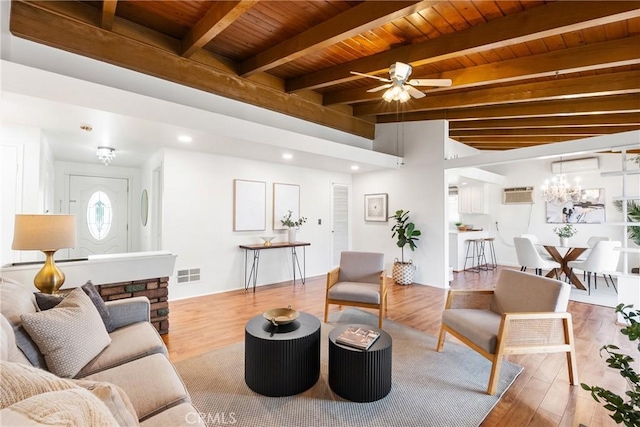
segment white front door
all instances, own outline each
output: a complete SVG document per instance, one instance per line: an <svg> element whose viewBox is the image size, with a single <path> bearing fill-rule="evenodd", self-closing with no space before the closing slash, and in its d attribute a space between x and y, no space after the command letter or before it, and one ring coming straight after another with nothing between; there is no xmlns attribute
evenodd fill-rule
<svg viewBox="0 0 640 427"><path fill-rule="evenodd" d="M128 251L128 221L129 215L128 178L110 178L76 175L69 175L69 213L76 216L77 228L77 246L70 250L69 258L86 257L93 254L124 253Z"/></svg>
<svg viewBox="0 0 640 427"><path fill-rule="evenodd" d="M340 263L340 258L341 252L349 250L349 185L333 183L332 188L332 266L338 266Z"/></svg>

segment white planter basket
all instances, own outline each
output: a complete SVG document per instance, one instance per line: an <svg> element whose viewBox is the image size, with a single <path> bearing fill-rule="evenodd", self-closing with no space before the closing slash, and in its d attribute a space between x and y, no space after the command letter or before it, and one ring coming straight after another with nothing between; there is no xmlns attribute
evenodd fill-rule
<svg viewBox="0 0 640 427"><path fill-rule="evenodd" d="M395 283L402 285L408 285L414 283L415 273L415 268L411 261L404 263L401 262L396 259L394 263L392 273L392 277Z"/></svg>

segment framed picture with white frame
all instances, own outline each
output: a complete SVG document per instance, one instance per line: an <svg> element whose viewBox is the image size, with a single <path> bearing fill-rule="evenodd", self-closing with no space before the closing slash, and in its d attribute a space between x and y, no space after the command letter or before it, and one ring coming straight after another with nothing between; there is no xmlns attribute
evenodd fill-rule
<svg viewBox="0 0 640 427"><path fill-rule="evenodd" d="M384 193L378 194L365 194L365 221L374 222L388 222L388 194Z"/></svg>

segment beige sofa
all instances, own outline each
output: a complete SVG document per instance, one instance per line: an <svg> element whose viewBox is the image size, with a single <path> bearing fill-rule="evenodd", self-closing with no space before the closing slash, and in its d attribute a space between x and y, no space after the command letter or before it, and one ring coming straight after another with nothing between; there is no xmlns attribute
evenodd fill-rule
<svg viewBox="0 0 640 427"><path fill-rule="evenodd" d="M82 367L72 380L60 379L64 388L80 385L110 383L119 387L129 408L132 407L141 426L155 426L204 425L197 411L191 404L189 395L181 379L167 356L167 351L160 336L149 322L149 301L143 297L106 302L113 329L106 338L111 341L100 353ZM10 374L11 368L24 369L22 365L31 366L37 365L48 370L45 360L36 345L30 350L25 350L25 331L27 324L23 325L22 315L39 312L34 295L26 286L11 280L0 280L1 342L0 352L4 370L3 380ZM39 374L51 383L53 375L30 367L27 374L13 376L18 378L18 383L24 382L19 377L30 378ZM3 391L3 407L11 404L9 391ZM0 420L3 424L11 418L6 412ZM6 379L3 388L9 385Z"/></svg>

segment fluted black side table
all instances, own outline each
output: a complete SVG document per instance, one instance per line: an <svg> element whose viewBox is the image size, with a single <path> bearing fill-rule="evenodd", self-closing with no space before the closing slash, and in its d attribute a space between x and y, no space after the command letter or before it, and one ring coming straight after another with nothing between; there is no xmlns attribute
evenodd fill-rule
<svg viewBox="0 0 640 427"><path fill-rule="evenodd" d="M383 330L367 325L350 325L346 324L335 327L329 334L329 354L328 369L329 385L334 392L345 399L357 402L370 402L378 400L386 396L391 391L392 365L392 340L390 335ZM336 343L336 339L348 326L360 326L377 331L381 334L368 350L362 350Z"/></svg>
<svg viewBox="0 0 640 427"><path fill-rule="evenodd" d="M320 372L320 322L318 318L309 314L301 312L297 320L287 325L274 326L261 315L254 317L245 326L245 382L250 389L262 395L276 397L293 395L303 392L311 387L317 382Z"/></svg>

